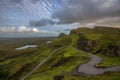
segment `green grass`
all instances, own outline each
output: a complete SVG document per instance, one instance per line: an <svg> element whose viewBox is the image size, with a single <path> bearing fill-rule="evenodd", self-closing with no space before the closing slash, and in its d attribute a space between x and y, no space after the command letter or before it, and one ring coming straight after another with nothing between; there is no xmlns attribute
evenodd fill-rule
<svg viewBox="0 0 120 80"><path fill-rule="evenodd" d="M0 51L10 50L14 50L15 48L20 47L25 45L29 45L27 44L32 45L38 45L40 47L44 45L46 41L50 41L54 39L55 38L51 38L47 37L49 38L45 37L47 38L0 38Z"/></svg>
<svg viewBox="0 0 120 80"><path fill-rule="evenodd" d="M110 73L112 72L108 72L106 73L101 75L95 76L85 76L87 77L79 76L67 75L61 80L120 80L120 75L119 77L120 73L120 72L116 72Z"/></svg>
<svg viewBox="0 0 120 80"><path fill-rule="evenodd" d="M102 57L103 60L102 61L98 66L100 66L107 67L120 65L120 57L118 56L119 57L114 56L110 56L101 54L98 54L98 56Z"/></svg>
<svg viewBox="0 0 120 80"><path fill-rule="evenodd" d="M7 39L9 40L4 39L7 41L3 41L4 42L8 41L13 43L9 44L5 43L4 45L0 45L4 47L1 47L6 49L4 49L5 51L0 53L0 72L1 80L3 77L3 80L17 80L22 76L29 72L31 70L42 60L47 57L51 50L52 52L52 49L48 48L47 47L48 44L46 44L46 41L52 40L48 38L43 39L45 38L41 38L39 39L33 38L35 39L30 40L32 39L24 39L24 41L20 40L19 42L19 39L17 44L16 41L18 39ZM35 43L33 44L38 44L38 48L31 48L23 50L16 51L14 47L13 49L13 46L16 44L25 45L21 43L30 44L31 42L31 44ZM10 49L7 47L5 47L6 44L10 46L8 47L11 47ZM15 44L14 42L15 40ZM3 43L1 42L0 42L0 43ZM3 40L0 40L1 41ZM27 41L28 40L30 41Z"/></svg>
<svg viewBox="0 0 120 80"><path fill-rule="evenodd" d="M41 52L37 52L33 51L32 52L26 51L26 52L20 55L8 57L9 58L3 59L5 60L0 63L0 68L4 71L2 72L7 72L10 74L5 76L9 77L13 75L17 73L16 72L20 70L23 66L29 63L31 63L35 62L37 66L38 62L36 61L40 61L46 57L42 57L42 55L39 59L40 53Z"/></svg>
<svg viewBox="0 0 120 80"><path fill-rule="evenodd" d="M103 36L100 34L96 34L90 33L92 34L88 33L90 34L85 34L86 37L91 40L98 40Z"/></svg>
<svg viewBox="0 0 120 80"><path fill-rule="evenodd" d="M33 73L27 80L37 80L41 79L42 80L53 80L53 78L57 75L62 74L60 73L70 72L76 67L79 65L84 63L88 61L89 60L89 56L84 56L83 53L81 53L77 51L72 48L68 47L63 47L63 48L55 52L52 57L37 70L35 70L37 71Z"/></svg>
<svg viewBox="0 0 120 80"><path fill-rule="evenodd" d="M71 39L68 39L72 41L70 45L76 47L77 49L77 43L76 45L78 38L79 40L79 36L77 34L73 33L69 35L69 38Z"/></svg>

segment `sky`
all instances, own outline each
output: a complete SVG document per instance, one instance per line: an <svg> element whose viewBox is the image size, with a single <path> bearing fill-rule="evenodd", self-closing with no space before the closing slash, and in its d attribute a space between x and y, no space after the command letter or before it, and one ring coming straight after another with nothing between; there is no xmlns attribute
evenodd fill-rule
<svg viewBox="0 0 120 80"><path fill-rule="evenodd" d="M55 36L59 35L61 32L68 33L71 31L69 30L75 29L81 27L86 27L101 26L105 26L120 27L120 0L0 0L0 37L38 37Z"/></svg>

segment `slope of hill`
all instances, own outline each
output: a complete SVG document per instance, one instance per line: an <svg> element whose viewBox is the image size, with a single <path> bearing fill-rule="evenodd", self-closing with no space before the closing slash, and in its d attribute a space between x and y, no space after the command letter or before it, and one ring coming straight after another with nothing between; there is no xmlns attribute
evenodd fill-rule
<svg viewBox="0 0 120 80"><path fill-rule="evenodd" d="M120 74L120 72L116 73L111 73L109 72L102 75L86 77L73 76L75 75L71 74L72 69L73 69L79 65L81 64L79 63L75 65L72 64L73 60L75 62L80 59L72 60L72 61L68 59L69 60L62 62L61 59L59 63L57 63L57 66L53 67L50 66L53 64L55 64L54 61L56 62L58 58L56 57L68 53L70 56L71 52L74 53L74 52L70 50L72 50L72 48L66 52L64 50L66 46L71 46L79 49L80 50L81 50L93 53L93 54L97 54L103 58L103 62L95 67L104 67L120 65L119 59L120 61L119 52L120 54L119 49L120 49L119 45L120 37L119 39L120 29L113 28L101 27L96 27L93 29L86 28L82 28L76 29L71 31L70 35L66 36L59 37L54 40L49 46L50 47L55 49L56 48L64 47L63 49L58 51L54 53L58 55L55 56L55 59L49 60L48 59L48 63L46 63L36 71L29 77L28 76L27 80L36 80L40 79L44 80L48 79L46 80L72 80L70 79L76 80L80 80L80 79L84 80L88 80L90 78L92 80L100 79L100 77L103 77L103 79L116 79L116 80L120 78L118 75ZM108 47L112 45L115 45L111 48L115 51L113 53L111 49ZM69 63L69 65L67 65L68 63L65 64L63 63L68 61ZM69 71L66 70L69 68L72 67ZM74 54L75 57L78 54ZM85 60L87 59L87 55L86 57L85 55L86 59L83 60ZM112 77L107 77L109 75ZM67 68L65 67L66 65L67 67ZM47 69L48 67L50 69ZM79 55L78 57L80 58ZM109 49L109 53L108 51ZM53 56L52 58L54 58ZM64 60L63 58L62 60ZM89 57L88 58L89 60ZM47 65L47 68L46 67ZM45 70L42 70L43 69Z"/></svg>
<svg viewBox="0 0 120 80"><path fill-rule="evenodd" d="M119 80L120 77L118 76L120 73L120 72L116 72L112 73L113 72L107 72L104 74L96 76L83 77L81 76L74 76L72 73L72 72L76 67L89 61L90 59L90 54L84 55L82 51L89 52L93 54L95 54L103 58L103 60L101 64L96 65L96 67L108 67L113 66L120 65L120 39L119 34L120 36L120 29L118 28L100 27L96 27L92 29L88 28L80 28L70 31L72 32L68 35L65 35L63 34L52 41L51 43L43 45L38 48L34 50L29 49L18 52L15 53L19 53L15 55L11 55L11 56L1 60L0 63L0 72L1 80L19 80L27 74L32 70L33 70L35 66L36 66L50 55L51 53L52 52L57 49L50 58L48 58L46 62L36 70L29 76L25 79L28 80L86 80L90 79L91 80L95 80L97 79L100 80L102 76L103 80L109 79L114 80ZM76 49L82 50L81 52Z"/></svg>

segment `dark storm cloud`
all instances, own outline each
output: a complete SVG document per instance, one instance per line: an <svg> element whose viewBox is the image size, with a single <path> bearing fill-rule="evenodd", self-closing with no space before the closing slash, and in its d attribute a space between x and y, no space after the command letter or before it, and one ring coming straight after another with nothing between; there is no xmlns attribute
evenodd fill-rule
<svg viewBox="0 0 120 80"><path fill-rule="evenodd" d="M56 23L51 20L47 19L41 19L43 20L35 21L30 21L29 24L31 26L39 27L42 26L49 24L54 24Z"/></svg>
<svg viewBox="0 0 120 80"><path fill-rule="evenodd" d="M104 18L115 17L119 17L120 15L120 0L66 0L68 1L64 0L65 1L65 5L63 9L57 11L53 14L53 18L57 18L60 19L60 23L67 23L82 22L90 22L98 20Z"/></svg>

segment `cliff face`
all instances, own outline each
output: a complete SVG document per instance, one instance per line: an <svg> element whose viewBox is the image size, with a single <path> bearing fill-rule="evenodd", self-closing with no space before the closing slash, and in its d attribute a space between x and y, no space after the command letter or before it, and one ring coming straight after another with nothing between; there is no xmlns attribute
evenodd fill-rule
<svg viewBox="0 0 120 80"><path fill-rule="evenodd" d="M77 41L77 45L78 49L79 49L89 52L93 50L93 49L97 44L97 42L95 41L90 40L85 37L86 36L80 35L79 39Z"/></svg>
<svg viewBox="0 0 120 80"><path fill-rule="evenodd" d="M115 56L120 56L120 48L118 46L114 45L108 45L108 46L105 51L107 52L105 53Z"/></svg>
<svg viewBox="0 0 120 80"><path fill-rule="evenodd" d="M120 50L119 46L110 44L100 46L102 43L98 41L94 41L89 39L84 36L80 36L77 42L77 45L78 49L83 50L88 52L97 53L101 53L113 56L120 56ZM102 49L102 47L103 47L103 48Z"/></svg>
<svg viewBox="0 0 120 80"><path fill-rule="evenodd" d="M82 50L93 53L102 53L106 55L116 56L120 56L120 40L119 36L120 34L119 30L117 33L117 29L113 28L115 29L113 31L110 27L110 31L109 28L101 29L103 28L98 28L98 31L95 27L95 29L78 29L71 31L71 34L75 34L78 35L79 38L77 40L76 45L77 43L77 48L81 50Z"/></svg>

